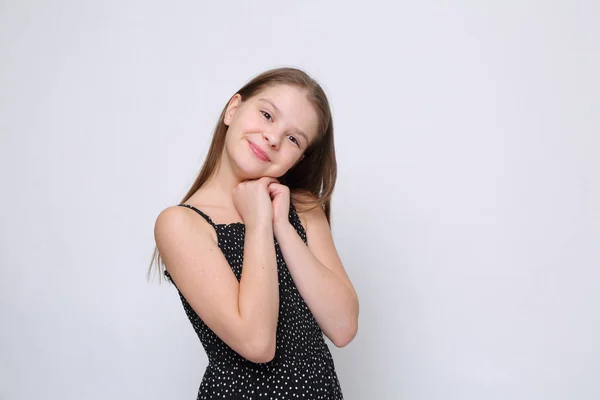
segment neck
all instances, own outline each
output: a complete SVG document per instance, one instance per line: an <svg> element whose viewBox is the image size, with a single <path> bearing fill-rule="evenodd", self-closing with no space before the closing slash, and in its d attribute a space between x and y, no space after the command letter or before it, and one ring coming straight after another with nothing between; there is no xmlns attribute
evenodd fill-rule
<svg viewBox="0 0 600 400"><path fill-rule="evenodd" d="M227 160L226 154L223 154L212 176L206 182L202 189L206 196L214 201L215 204L219 204L225 206L233 206L233 198L232 194L234 189L242 180L233 170Z"/></svg>

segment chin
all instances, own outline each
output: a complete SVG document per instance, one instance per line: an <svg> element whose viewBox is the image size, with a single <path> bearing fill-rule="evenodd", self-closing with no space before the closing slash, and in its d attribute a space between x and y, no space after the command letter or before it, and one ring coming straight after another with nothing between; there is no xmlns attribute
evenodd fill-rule
<svg viewBox="0 0 600 400"><path fill-rule="evenodd" d="M238 163L238 173L243 180L249 180L258 179L265 176L268 176L267 171L263 168L259 168L255 165L250 165L250 163Z"/></svg>
<svg viewBox="0 0 600 400"><path fill-rule="evenodd" d="M250 180L257 179L264 177L277 177L282 175L277 175L274 171L269 169L269 164L259 163L254 160L250 159L243 159L236 163L238 173L242 179L246 180Z"/></svg>
<svg viewBox="0 0 600 400"><path fill-rule="evenodd" d="M256 171L242 170L244 171L240 171L242 179L247 180L252 180L259 179L265 177L269 177L274 178L278 180L281 175L278 176L271 173L268 173L264 171Z"/></svg>

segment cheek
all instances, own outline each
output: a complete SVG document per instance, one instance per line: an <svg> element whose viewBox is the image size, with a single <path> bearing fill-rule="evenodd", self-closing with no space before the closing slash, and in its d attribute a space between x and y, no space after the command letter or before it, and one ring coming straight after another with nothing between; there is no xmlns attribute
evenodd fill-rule
<svg viewBox="0 0 600 400"><path fill-rule="evenodd" d="M250 111L245 113L243 120L240 125L242 126L244 130L258 130L262 128L266 123L263 117L257 112Z"/></svg>
<svg viewBox="0 0 600 400"><path fill-rule="evenodd" d="M291 151L285 156L284 161L285 167L286 169L290 169L297 164L297 163L300 159L301 156L299 151L296 151L294 148L294 151Z"/></svg>
<svg viewBox="0 0 600 400"><path fill-rule="evenodd" d="M229 127L228 136L227 140L231 141L231 142L242 139L245 135L254 133L261 132L261 122L255 118L244 117L244 119L240 119L236 121Z"/></svg>

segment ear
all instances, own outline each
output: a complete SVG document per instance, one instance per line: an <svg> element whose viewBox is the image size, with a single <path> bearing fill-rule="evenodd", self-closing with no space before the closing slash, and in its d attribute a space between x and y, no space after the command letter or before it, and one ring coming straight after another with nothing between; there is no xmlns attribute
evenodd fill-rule
<svg viewBox="0 0 600 400"><path fill-rule="evenodd" d="M240 94L238 93L233 96L230 100L227 107L224 118L224 125L229 126L233 119L233 117L235 113L241 104L242 103L242 99Z"/></svg>

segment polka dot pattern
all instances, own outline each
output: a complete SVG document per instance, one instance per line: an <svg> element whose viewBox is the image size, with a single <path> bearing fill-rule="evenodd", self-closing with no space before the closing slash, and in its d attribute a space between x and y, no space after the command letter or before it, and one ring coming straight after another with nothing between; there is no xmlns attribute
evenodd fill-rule
<svg viewBox="0 0 600 400"><path fill-rule="evenodd" d="M262 364L256 364L240 356L219 338L198 316L180 292L179 293L185 312L199 337L208 357L209 362L201 382L197 399L269 399L339 400L343 398L332 357L321 330L315 319L296 287L280 251L279 245L275 239L279 286L280 303L277 332L276 353L272 361ZM239 282L242 273L245 227L243 223L221 224L214 224L210 217L191 205L181 205L191 209L206 219L214 228L217 234L218 244L233 271ZM291 205L289 220L306 244L306 234L295 209ZM164 274L170 279L168 272Z"/></svg>

